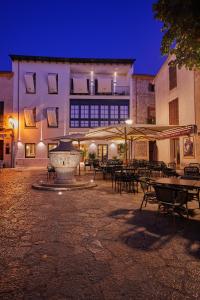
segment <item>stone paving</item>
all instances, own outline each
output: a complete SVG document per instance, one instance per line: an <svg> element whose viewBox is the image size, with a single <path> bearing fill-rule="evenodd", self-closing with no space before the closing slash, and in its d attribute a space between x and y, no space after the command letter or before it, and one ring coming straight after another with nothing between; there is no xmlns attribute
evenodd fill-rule
<svg viewBox="0 0 200 300"><path fill-rule="evenodd" d="M136 195L123 193L122 195L113 192L110 181L97 180L98 186L91 190L72 191L64 192L60 195L55 192L44 192L31 189L31 184L39 179L45 179L45 172L41 170L29 171L4 170L0 175L0 299L92 299L96 300L101 299L200 299L200 212L195 209L196 215L190 221L177 219L175 227L170 217L156 215L156 205L150 204L141 213L138 209L141 203L142 193ZM197 203L192 204L197 207Z"/></svg>

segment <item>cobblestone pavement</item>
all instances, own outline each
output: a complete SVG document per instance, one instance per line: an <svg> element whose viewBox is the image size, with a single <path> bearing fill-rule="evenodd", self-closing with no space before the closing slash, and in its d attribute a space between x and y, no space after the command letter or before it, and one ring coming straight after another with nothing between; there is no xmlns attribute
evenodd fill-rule
<svg viewBox="0 0 200 300"><path fill-rule="evenodd" d="M118 299L200 299L200 212L196 211L196 216L188 221L176 220L175 228L170 217L162 216L156 216L156 205L150 204L141 213L138 209L141 202L142 192L137 195L124 193L120 195L112 191L110 181L98 180L98 186L92 190L70 191L59 195L55 192L42 192L31 189L31 184L39 179L44 179L44 171L28 171L4 170L0 175L0 299L95 299L107 299L111 300ZM197 207L197 203L192 204Z"/></svg>

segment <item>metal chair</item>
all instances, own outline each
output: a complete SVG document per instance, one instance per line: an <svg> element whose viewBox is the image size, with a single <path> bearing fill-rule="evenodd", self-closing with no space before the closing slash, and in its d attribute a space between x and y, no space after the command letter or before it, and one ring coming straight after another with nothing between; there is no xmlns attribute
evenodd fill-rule
<svg viewBox="0 0 200 300"><path fill-rule="evenodd" d="M153 182L152 180L146 177L140 177L139 180L141 188L144 194L143 197L142 202L140 208L141 211L144 203L145 204L145 208L147 204L149 202L157 203L157 200L155 191L151 191L151 187Z"/></svg>
<svg viewBox="0 0 200 300"><path fill-rule="evenodd" d="M184 169L184 175L189 176L198 176L200 175L199 170L199 168L195 166L186 166Z"/></svg>
<svg viewBox="0 0 200 300"><path fill-rule="evenodd" d="M170 213L173 215L173 219L175 217L175 213L180 214L178 215L182 216L186 214L187 218L189 218L188 207L187 202L188 204L188 192L187 190L165 185L155 185L154 187L158 203L158 211L160 212L162 208L164 212Z"/></svg>

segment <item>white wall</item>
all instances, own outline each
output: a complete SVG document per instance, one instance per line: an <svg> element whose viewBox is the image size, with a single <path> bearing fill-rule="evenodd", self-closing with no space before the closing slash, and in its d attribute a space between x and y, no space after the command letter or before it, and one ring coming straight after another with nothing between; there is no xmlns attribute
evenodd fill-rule
<svg viewBox="0 0 200 300"><path fill-rule="evenodd" d="M27 143L36 143L37 148L36 155L36 159L39 159L38 163L41 164L41 159L43 159L45 164L47 163L47 146L48 142L46 139L53 137L64 135L68 128L66 128L66 123L68 126L67 117L67 112L69 109L69 97L70 69L68 64L57 63L25 62L19 62L19 70L18 69L18 62L13 62L13 71L15 72L14 79L14 91L13 108L16 113L18 110L18 72L19 72L19 115L18 134L16 131L16 141L20 140L22 144ZM44 112L47 107L59 107L59 128L48 128ZM24 119L24 107L36 107L36 115L37 123L36 128L25 128ZM27 72L32 72L36 73L36 94L27 94L25 89L24 74ZM58 73L58 94L48 94L48 90L47 77L48 73ZM29 164L33 163L32 159L24 159L24 155L22 156L23 151L22 150L16 153L16 160L18 164L24 164L25 160ZM37 144L41 141L45 142L43 146ZM37 165L37 160L33 161ZM17 113L14 117L18 118Z"/></svg>
<svg viewBox="0 0 200 300"><path fill-rule="evenodd" d="M34 166L41 165L45 166L48 162L47 153L47 148L48 142L52 142L50 138L61 136L74 132L81 132L88 131L88 128L69 128L70 99L113 99L117 100L128 99L130 103L130 109L132 106L131 102L132 96L96 96L89 95L85 96L73 95L70 96L70 77L73 77L73 74L88 78L92 67L94 70L94 78L102 77L113 78L114 72L117 69L115 65L102 65L77 64L46 62L40 62L22 61L20 62L14 61L12 68L14 73L13 94L13 110L15 113L15 118L18 119L18 100L19 102L19 121L18 128L15 132L16 150L16 165L32 165ZM59 107L59 128L48 128L46 118L42 112L48 107ZM25 128L24 121L24 107L36 107L37 121L36 128ZM36 94L27 94L26 91L24 79L24 74L28 72L32 72L36 73ZM48 94L48 90L47 77L48 73L58 73L58 94ZM131 82L128 72L131 66L117 65L118 69L122 68L123 74L119 73L117 76L117 83L123 82ZM36 159L25 158L25 143L36 143ZM113 146L109 147L109 156L115 156L116 152ZM103 70L105 74L102 73Z"/></svg>
<svg viewBox="0 0 200 300"><path fill-rule="evenodd" d="M185 68L177 69L177 87L169 91L169 71L168 64L170 59L168 58L163 65L157 75L155 79L156 108L156 121L157 125L169 125L169 102L177 98L179 102L179 125L184 125L195 124L195 116L194 93L194 72L185 69ZM158 159L166 162L167 164L170 160L170 144L169 140L167 141L161 141L157 142L158 148ZM190 162L194 162L196 158L192 159L185 159L183 156L183 138L180 138L180 153L181 165L182 167Z"/></svg>

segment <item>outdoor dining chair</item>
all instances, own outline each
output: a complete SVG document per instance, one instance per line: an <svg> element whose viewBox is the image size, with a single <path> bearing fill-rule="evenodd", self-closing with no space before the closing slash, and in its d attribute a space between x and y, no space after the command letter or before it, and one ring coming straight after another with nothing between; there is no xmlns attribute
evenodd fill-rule
<svg viewBox="0 0 200 300"><path fill-rule="evenodd" d="M146 208L146 206L148 202L154 203L156 202L157 204L157 200L155 191L152 191L151 188L153 182L150 178L146 177L140 177L139 179L140 185L144 195L143 196L142 202L140 208L141 211L143 207L144 204Z"/></svg>
<svg viewBox="0 0 200 300"><path fill-rule="evenodd" d="M196 166L186 166L184 169L184 175L187 176L200 176L199 168Z"/></svg>
<svg viewBox="0 0 200 300"><path fill-rule="evenodd" d="M187 202L188 204L188 191L185 189L167 186L168 185L155 185L154 187L158 204L158 209L159 213L162 209L165 212L172 214L173 216L174 222L175 220L175 213L180 214L178 215L182 216L186 215L188 219L189 215Z"/></svg>

